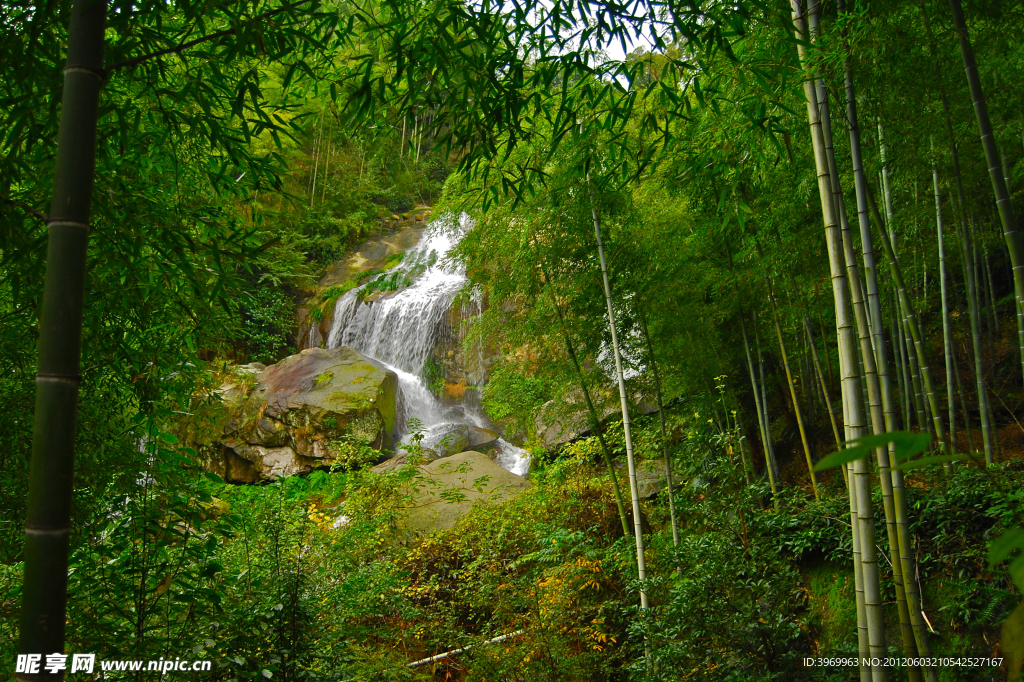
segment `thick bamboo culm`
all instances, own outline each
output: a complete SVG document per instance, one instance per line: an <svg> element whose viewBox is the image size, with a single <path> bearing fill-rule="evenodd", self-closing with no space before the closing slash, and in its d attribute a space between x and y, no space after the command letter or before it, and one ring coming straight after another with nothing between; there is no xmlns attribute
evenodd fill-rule
<svg viewBox="0 0 1024 682"><path fill-rule="evenodd" d="M63 87L51 210L47 220L48 235L45 279L40 314L33 439L26 514L19 650L23 654L64 652L67 601L68 561L74 472L76 416L80 378L81 341L88 240L95 169L98 109L103 76L104 38L107 4L101 0L75 0L71 13ZM16 673L17 680L63 679L63 672L34 674Z"/></svg>
<svg viewBox="0 0 1024 682"><path fill-rule="evenodd" d="M821 204L835 305L845 426L848 442L864 435L866 426L861 401L861 388L858 373L857 344L848 289L837 210L834 202L821 117L813 75L808 73L804 83L808 119L818 180L819 199ZM861 659L872 657L876 651L882 654L885 646L884 623L882 619L875 547L874 528L866 460L862 458L853 463L850 479L852 522L858 533L860 555L855 558L855 567L861 567L863 592L858 593L863 612L858 608L858 628L867 630L867 643L860 639ZM799 0L791 0L793 19L797 32L799 58L806 68L808 61L806 50L808 34ZM886 679L886 670L881 666L861 665L862 679L871 679L877 682Z"/></svg>

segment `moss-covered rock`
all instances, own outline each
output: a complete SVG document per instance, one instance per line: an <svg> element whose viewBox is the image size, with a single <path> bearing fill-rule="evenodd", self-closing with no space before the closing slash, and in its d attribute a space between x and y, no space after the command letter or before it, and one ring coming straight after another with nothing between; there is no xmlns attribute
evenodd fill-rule
<svg viewBox="0 0 1024 682"><path fill-rule="evenodd" d="M221 406L209 417L212 423L223 426L219 429L207 429L205 438L193 438L208 467L231 482L248 482L305 472L332 464L340 455L333 443L346 438L364 442L377 449L390 448L395 428L397 376L380 363L344 346L336 349L310 348L257 372L236 372L236 380L226 382L218 391L222 398Z"/></svg>
<svg viewBox="0 0 1024 682"><path fill-rule="evenodd" d="M529 481L502 468L486 454L474 451L465 451L418 467L419 474L409 487L409 506L398 522L398 527L408 540L418 540L435 531L451 528L477 504L496 503L516 495L531 485Z"/></svg>

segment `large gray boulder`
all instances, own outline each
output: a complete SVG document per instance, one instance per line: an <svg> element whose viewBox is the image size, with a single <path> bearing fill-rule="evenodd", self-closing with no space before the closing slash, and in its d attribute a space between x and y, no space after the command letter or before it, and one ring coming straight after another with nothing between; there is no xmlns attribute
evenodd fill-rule
<svg viewBox="0 0 1024 682"><path fill-rule="evenodd" d="M301 473L332 464L346 456L344 442L358 440L378 449L390 447L395 427L397 376L380 363L346 346L334 349L310 348L261 370L258 365L242 368L217 391L222 401L190 427L190 441L196 445L208 468L231 482L253 482Z"/></svg>
<svg viewBox="0 0 1024 682"><path fill-rule="evenodd" d="M421 446L435 452L438 457L446 457L453 454L469 450L471 443L469 425L452 423L430 429L423 439Z"/></svg>
<svg viewBox="0 0 1024 682"><path fill-rule="evenodd" d="M406 487L409 498L408 506L397 522L398 527L407 540L418 540L436 531L451 528L476 505L497 503L517 495L532 485L529 481L502 468L486 454L474 451L466 451L417 467L417 475ZM386 469L382 464L377 470Z"/></svg>

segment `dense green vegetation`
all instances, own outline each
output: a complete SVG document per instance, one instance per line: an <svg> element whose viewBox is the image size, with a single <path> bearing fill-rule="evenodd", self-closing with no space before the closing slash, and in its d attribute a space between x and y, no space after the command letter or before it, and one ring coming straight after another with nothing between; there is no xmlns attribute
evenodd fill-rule
<svg viewBox="0 0 1024 682"><path fill-rule="evenodd" d="M1015 680L1024 658L1024 492L1024 279L1024 250L1018 230L1024 181L1024 7L994 0L815 2L462 3L457 1L340 3L91 3L13 1L0 6L0 395L7 414L0 436L0 653L5 667L41 640L108 659L209 658L208 679ZM228 364L272 363L298 350L296 306L319 322L341 294L372 278L362 296L402 289L422 270L394 269L400 257L341 285L318 287L319 276L361 240L409 221L421 205L474 218L456 253L487 304L465 340L497 351L482 405L534 458L530 489L506 502L476 507L454 527L412 543L398 531L421 478L415 466L371 472L378 453L356 439L339 442L344 466L251 486L228 486L181 439L182 418L216 406ZM998 657L1002 665L806 666L805 657ZM920 434L927 448L904 469L906 434L836 467L814 465L858 438L900 431ZM63 70L70 38L107 6L99 66ZM627 472L669 463L677 485L641 499ZM84 285L58 275L77 271L54 244L86 221ZM27 635L26 623L64 622L60 582L31 583L43 571L68 581L66 634ZM553 446L537 425L577 418L582 436ZM78 387L59 406L35 391L54 377ZM440 395L445 371L431 359L428 384ZM72 321L84 295L80 350ZM407 664L455 649L463 651L412 668ZM98 108L77 94L99 87Z"/></svg>

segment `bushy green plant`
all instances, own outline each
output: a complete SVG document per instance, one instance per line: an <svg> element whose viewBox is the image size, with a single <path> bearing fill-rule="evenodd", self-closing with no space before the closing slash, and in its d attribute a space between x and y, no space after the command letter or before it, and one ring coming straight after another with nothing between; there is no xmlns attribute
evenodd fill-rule
<svg viewBox="0 0 1024 682"><path fill-rule="evenodd" d="M507 364L497 368L491 376L483 391L483 405L493 420L509 424L510 432L523 431L529 433L534 429L534 410L551 398L549 388L542 380L523 375Z"/></svg>
<svg viewBox="0 0 1024 682"><path fill-rule="evenodd" d="M244 321L245 344L250 360L270 364L275 362L294 350L289 346L288 338L295 328L294 309L294 301L281 289L267 285L257 287L244 295L242 299L242 313Z"/></svg>

